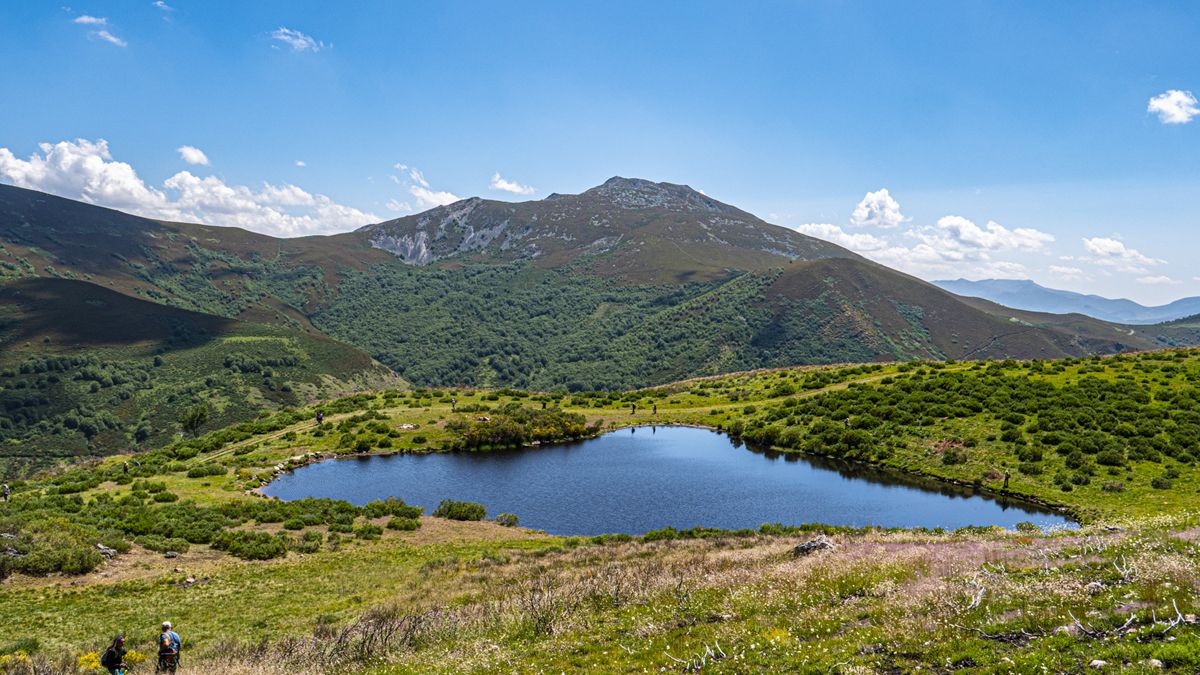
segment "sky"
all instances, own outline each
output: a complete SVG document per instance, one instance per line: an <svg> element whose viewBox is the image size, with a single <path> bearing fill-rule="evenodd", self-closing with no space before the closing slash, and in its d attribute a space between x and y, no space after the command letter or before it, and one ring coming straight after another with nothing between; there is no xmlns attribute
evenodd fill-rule
<svg viewBox="0 0 1200 675"><path fill-rule="evenodd" d="M332 233L420 211L472 195L514 201L582 191L616 175L687 184L777 224L828 239L922 278L1030 278L1045 285L1156 304L1200 292L1200 105L1200 10L1195 2L727 2L248 2L126 0L119 2L0 2L0 181L158 218L231 225L280 236Z"/></svg>

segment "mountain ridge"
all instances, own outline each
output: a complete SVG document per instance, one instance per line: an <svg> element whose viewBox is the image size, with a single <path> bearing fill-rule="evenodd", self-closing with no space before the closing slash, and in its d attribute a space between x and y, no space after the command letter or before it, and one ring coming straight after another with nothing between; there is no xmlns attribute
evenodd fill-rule
<svg viewBox="0 0 1200 675"><path fill-rule="evenodd" d="M1110 322L1143 325L1175 321L1200 314L1200 297L1186 297L1159 306L1147 306L1125 298L1114 299L1092 294L1085 294L1046 287L1029 280L990 279L970 280L960 278L953 280L938 280L931 283L959 295L984 298L1015 309L1062 314L1077 313Z"/></svg>

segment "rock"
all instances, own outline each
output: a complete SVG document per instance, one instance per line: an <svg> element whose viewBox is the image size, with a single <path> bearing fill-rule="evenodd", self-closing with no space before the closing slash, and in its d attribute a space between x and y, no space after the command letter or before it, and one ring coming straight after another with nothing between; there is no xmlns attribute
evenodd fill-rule
<svg viewBox="0 0 1200 675"><path fill-rule="evenodd" d="M119 553L115 549L111 548L97 542L96 547L100 552L102 556L106 559L111 559Z"/></svg>
<svg viewBox="0 0 1200 675"><path fill-rule="evenodd" d="M1123 528L1117 526L1107 525L1103 529L1108 532L1119 532L1123 531Z"/></svg>
<svg viewBox="0 0 1200 675"><path fill-rule="evenodd" d="M1100 581L1094 581L1087 584L1083 589L1090 595L1097 595L1103 592L1105 587L1104 583Z"/></svg>
<svg viewBox="0 0 1200 675"><path fill-rule="evenodd" d="M170 559L178 558L180 554L174 551L167 551L164 555L165 558Z"/></svg>
<svg viewBox="0 0 1200 675"><path fill-rule="evenodd" d="M1107 667L1108 663L1107 661L1097 659L1089 662L1089 668L1099 670Z"/></svg>
<svg viewBox="0 0 1200 675"><path fill-rule="evenodd" d="M186 578L185 583L189 584L194 584L197 580L193 577L190 576Z"/></svg>
<svg viewBox="0 0 1200 675"><path fill-rule="evenodd" d="M1148 667L1158 669L1162 669L1164 666L1163 662L1158 659L1152 658L1145 661L1145 663Z"/></svg>
<svg viewBox="0 0 1200 675"><path fill-rule="evenodd" d="M823 550L829 550L835 547L832 541L824 535L820 535L813 539L795 546L793 550L793 556L798 558L807 556L813 553Z"/></svg>
<svg viewBox="0 0 1200 675"><path fill-rule="evenodd" d="M16 534L6 533L0 533L0 539L16 540L17 538Z"/></svg>

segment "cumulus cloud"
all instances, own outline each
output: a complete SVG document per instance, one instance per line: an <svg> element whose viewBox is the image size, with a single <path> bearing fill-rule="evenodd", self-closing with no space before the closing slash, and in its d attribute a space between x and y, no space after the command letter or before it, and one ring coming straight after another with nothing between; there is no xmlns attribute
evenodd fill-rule
<svg viewBox="0 0 1200 675"><path fill-rule="evenodd" d="M418 207L422 210L450 204L462 199L449 191L440 191L433 189L430 183L419 169L400 163L396 163L392 167L401 173L390 175L391 180L405 189L415 200Z"/></svg>
<svg viewBox="0 0 1200 675"><path fill-rule="evenodd" d="M460 200L460 197L448 191L435 191L423 186L410 186L409 191L416 200L419 206L426 209L450 204Z"/></svg>
<svg viewBox="0 0 1200 675"><path fill-rule="evenodd" d="M391 199L386 204L386 206L389 210L397 212L410 212L414 209L408 202L401 202L395 199Z"/></svg>
<svg viewBox="0 0 1200 675"><path fill-rule="evenodd" d="M107 17L98 17L87 15L80 15L72 21L77 24L102 26L107 25Z"/></svg>
<svg viewBox="0 0 1200 675"><path fill-rule="evenodd" d="M198 148L188 145L183 145L176 149L185 163L191 165L201 165L205 166L209 165L209 160L204 152Z"/></svg>
<svg viewBox="0 0 1200 675"><path fill-rule="evenodd" d="M174 8L169 5L163 0L156 0L151 4L155 7L165 12L169 12L174 11Z"/></svg>
<svg viewBox="0 0 1200 675"><path fill-rule="evenodd" d="M817 224L804 224L794 227L799 232L831 242L860 253L880 251L888 247L888 241L869 234L861 233L847 233L843 228L832 224L821 223Z"/></svg>
<svg viewBox="0 0 1200 675"><path fill-rule="evenodd" d="M938 248L961 251L974 250L994 251L1013 250L1038 251L1056 239L1052 235L1032 228L1017 228L1011 230L993 221L989 221L984 228L961 216L949 215L939 219L935 227L916 230L909 233L925 243Z"/></svg>
<svg viewBox="0 0 1200 675"><path fill-rule="evenodd" d="M305 168L307 165L305 161L301 160L296 160L294 163L295 166L299 168Z"/></svg>
<svg viewBox="0 0 1200 675"><path fill-rule="evenodd" d="M1136 273L1145 272L1146 268L1155 265L1166 264L1164 260L1153 258L1125 245L1122 241L1112 238L1100 237L1082 239L1086 251L1092 255L1090 262L1103 266L1114 267L1121 271Z"/></svg>
<svg viewBox="0 0 1200 675"><path fill-rule="evenodd" d="M1177 90L1173 89L1153 97L1149 100L1147 111L1158 115L1160 121L1165 124L1184 124L1189 122L1200 113L1197 98L1189 91Z"/></svg>
<svg viewBox="0 0 1200 675"><path fill-rule="evenodd" d="M1144 276L1136 278L1136 283L1147 285L1172 285L1180 283L1180 282L1170 277L1163 275L1159 275L1155 276Z"/></svg>
<svg viewBox="0 0 1200 675"><path fill-rule="evenodd" d="M271 33L271 38L289 46L295 51L308 51L317 52L331 45L327 45L323 42L315 39L311 36L300 31L285 27L280 27Z"/></svg>
<svg viewBox="0 0 1200 675"><path fill-rule="evenodd" d="M381 220L377 215L334 202L328 196L310 193L292 184L276 185L266 183L258 190L243 185L231 185L214 176L197 176L188 171L179 172L164 181L161 188L145 184L130 164L114 160L106 141L80 139L53 144L44 143L27 159L17 158L8 148L0 147L0 180L17 185L157 219L198 222L215 225L232 226L279 236L293 236L344 231Z"/></svg>
<svg viewBox="0 0 1200 675"><path fill-rule="evenodd" d="M489 186L492 190L498 190L521 195L532 195L536 190L531 186L525 185L515 181L511 181L503 178L499 172L496 172L491 179Z"/></svg>
<svg viewBox="0 0 1200 675"><path fill-rule="evenodd" d="M902 214L899 204L889 193L887 188L872 192L868 192L855 208L851 216L850 224L857 227L876 227L888 229L898 227L909 219Z"/></svg>

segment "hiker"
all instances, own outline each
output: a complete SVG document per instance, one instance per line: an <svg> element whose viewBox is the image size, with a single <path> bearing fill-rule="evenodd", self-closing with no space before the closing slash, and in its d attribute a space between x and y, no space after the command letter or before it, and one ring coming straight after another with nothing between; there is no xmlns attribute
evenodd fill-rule
<svg viewBox="0 0 1200 675"><path fill-rule="evenodd" d="M323 410L316 413L316 423L319 427L322 423L323 425L324 415Z"/></svg>
<svg viewBox="0 0 1200 675"><path fill-rule="evenodd" d="M158 663L156 669L156 673L175 673L179 663L181 644L181 638L173 629L172 623L168 620L162 623L162 630L159 641Z"/></svg>
<svg viewBox="0 0 1200 675"><path fill-rule="evenodd" d="M123 468L124 474L128 475L129 471L129 462L124 460L123 464Z"/></svg>
<svg viewBox="0 0 1200 675"><path fill-rule="evenodd" d="M653 404L653 407L652 414L656 415L657 413L657 404Z"/></svg>
<svg viewBox="0 0 1200 675"><path fill-rule="evenodd" d="M451 401L452 407L452 412L456 411L457 399L452 397Z"/></svg>
<svg viewBox="0 0 1200 675"><path fill-rule="evenodd" d="M6 482L0 489L0 495L2 495L4 502L8 503L10 498L11 492L10 486Z"/></svg>
<svg viewBox="0 0 1200 675"><path fill-rule="evenodd" d="M1009 486L1009 482L1011 475L1009 469L1005 467L1003 478L1003 489L1007 490Z"/></svg>
<svg viewBox="0 0 1200 675"><path fill-rule="evenodd" d="M631 404L631 415L635 415L637 407L636 404Z"/></svg>
<svg viewBox="0 0 1200 675"><path fill-rule="evenodd" d="M124 675L127 671L127 666L124 660L127 653L125 646L125 635L117 635L113 640L111 644L101 657L100 662L101 666L107 670L110 675Z"/></svg>

